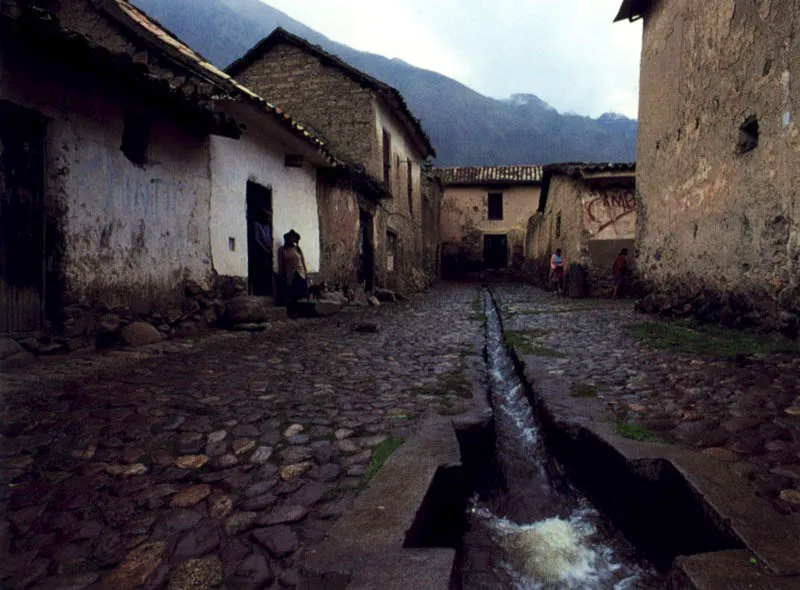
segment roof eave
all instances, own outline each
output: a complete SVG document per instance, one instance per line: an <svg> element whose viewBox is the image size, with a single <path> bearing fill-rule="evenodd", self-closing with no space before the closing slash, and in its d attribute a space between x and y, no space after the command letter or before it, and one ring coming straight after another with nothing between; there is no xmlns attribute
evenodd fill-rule
<svg viewBox="0 0 800 590"><path fill-rule="evenodd" d="M618 22L624 20L628 20L632 22L643 18L650 6L651 0L624 0L617 15L614 22Z"/></svg>

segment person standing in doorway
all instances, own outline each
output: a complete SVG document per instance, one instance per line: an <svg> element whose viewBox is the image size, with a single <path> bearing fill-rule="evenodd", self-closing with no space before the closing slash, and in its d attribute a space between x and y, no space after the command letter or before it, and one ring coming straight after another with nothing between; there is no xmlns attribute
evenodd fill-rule
<svg viewBox="0 0 800 590"><path fill-rule="evenodd" d="M308 297L307 268L303 253L299 246L300 235L292 229L284 235L284 244L279 250L278 256L279 260L279 273L284 289L285 298L289 304Z"/></svg>
<svg viewBox="0 0 800 590"><path fill-rule="evenodd" d="M258 272L255 281L255 295L267 295L271 293L272 289L272 256L273 254L271 213L269 209L265 208L261 208L258 212L253 229L255 241L258 247L257 251L257 266Z"/></svg>
<svg viewBox="0 0 800 590"><path fill-rule="evenodd" d="M623 248L615 261L612 270L612 272L614 287L612 299L617 299L623 291L626 284L629 271L626 257L628 253L627 248Z"/></svg>

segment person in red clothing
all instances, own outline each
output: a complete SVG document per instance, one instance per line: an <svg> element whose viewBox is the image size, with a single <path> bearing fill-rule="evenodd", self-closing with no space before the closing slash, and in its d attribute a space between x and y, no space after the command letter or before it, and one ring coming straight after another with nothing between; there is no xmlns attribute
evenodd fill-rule
<svg viewBox="0 0 800 590"><path fill-rule="evenodd" d="M612 271L614 287L613 294L613 299L617 299L624 288L627 281L629 271L626 257L628 253L627 249L623 248L615 261Z"/></svg>

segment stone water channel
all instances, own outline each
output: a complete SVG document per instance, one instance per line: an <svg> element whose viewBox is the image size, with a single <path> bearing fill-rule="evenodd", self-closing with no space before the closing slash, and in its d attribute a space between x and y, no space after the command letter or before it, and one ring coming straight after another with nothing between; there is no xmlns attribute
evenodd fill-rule
<svg viewBox="0 0 800 590"><path fill-rule="evenodd" d="M462 541L461 582L465 590L496 588L531 589L655 589L667 587L662 575L614 527L608 518L595 508L565 476L562 468L547 452L541 427L534 414L525 383L520 378L513 361L504 347L501 323L491 294L484 289L483 302L486 318L486 354L490 400L494 415L494 456L490 470L494 474L482 483L468 504L466 530Z"/></svg>

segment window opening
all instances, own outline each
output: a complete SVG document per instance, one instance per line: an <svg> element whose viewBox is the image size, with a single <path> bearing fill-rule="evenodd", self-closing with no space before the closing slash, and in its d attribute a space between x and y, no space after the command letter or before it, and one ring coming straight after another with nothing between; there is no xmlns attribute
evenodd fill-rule
<svg viewBox="0 0 800 590"><path fill-rule="evenodd" d="M124 125L121 145L120 149L129 161L138 166L144 166L147 160L147 152L149 147L152 123L149 118L139 113L131 112L127 112L124 118Z"/></svg>
<svg viewBox="0 0 800 590"><path fill-rule="evenodd" d="M387 185L389 184L391 168L391 137L387 130L383 129L383 165L384 181Z"/></svg>
<svg viewBox="0 0 800 590"><path fill-rule="evenodd" d="M503 193L488 193L488 220L503 220Z"/></svg>
<svg viewBox="0 0 800 590"><path fill-rule="evenodd" d="M737 145L737 149L740 155L753 150L758 146L759 132L759 125L757 117L753 116L747 118L745 122L739 127L739 135Z"/></svg>

